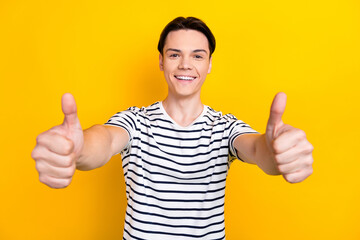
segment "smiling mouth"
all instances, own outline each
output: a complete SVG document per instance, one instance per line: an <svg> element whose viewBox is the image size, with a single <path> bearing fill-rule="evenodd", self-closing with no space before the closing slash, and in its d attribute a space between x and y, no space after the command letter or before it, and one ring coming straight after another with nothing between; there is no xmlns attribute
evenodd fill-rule
<svg viewBox="0 0 360 240"><path fill-rule="evenodd" d="M190 81L194 80L197 78L192 76L178 75L174 75L175 78L179 80Z"/></svg>

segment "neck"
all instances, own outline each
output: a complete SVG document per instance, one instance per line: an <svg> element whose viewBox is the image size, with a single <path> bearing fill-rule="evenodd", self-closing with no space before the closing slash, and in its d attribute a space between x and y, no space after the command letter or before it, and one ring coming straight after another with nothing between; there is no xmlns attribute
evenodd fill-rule
<svg viewBox="0 0 360 240"><path fill-rule="evenodd" d="M179 98L172 97L171 95L168 95L164 101L162 103L164 108L167 113L178 125L183 126L187 126L191 124L202 112L204 107L199 96Z"/></svg>

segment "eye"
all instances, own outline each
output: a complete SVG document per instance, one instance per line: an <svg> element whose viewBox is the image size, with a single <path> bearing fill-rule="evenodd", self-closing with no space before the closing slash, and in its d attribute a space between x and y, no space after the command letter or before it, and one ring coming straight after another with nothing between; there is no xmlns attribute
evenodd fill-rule
<svg viewBox="0 0 360 240"><path fill-rule="evenodd" d="M198 59L202 59L204 57L200 55L195 55L194 58Z"/></svg>
<svg viewBox="0 0 360 240"><path fill-rule="evenodd" d="M179 54L175 53L172 54L168 57L173 58L179 57Z"/></svg>

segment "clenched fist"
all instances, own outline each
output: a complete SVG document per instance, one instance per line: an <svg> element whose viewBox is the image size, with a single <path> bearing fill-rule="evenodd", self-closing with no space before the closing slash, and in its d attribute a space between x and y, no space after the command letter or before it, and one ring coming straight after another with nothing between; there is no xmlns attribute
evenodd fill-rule
<svg viewBox="0 0 360 240"><path fill-rule="evenodd" d="M70 184L76 169L76 161L79 157L82 150L84 141L83 132L77 114L77 109L74 97L69 93L67 93L62 96L62 110L64 114L64 122L60 125L54 127L38 135L36 145L31 155L36 163L36 168L39 173L39 180L50 187L55 188L62 188L66 187Z"/></svg>
<svg viewBox="0 0 360 240"><path fill-rule="evenodd" d="M268 146L269 147L278 170L288 182L293 183L301 182L313 173L312 163L313 165L313 159L312 155L313 147L307 139L304 131L283 123L282 116L285 110L286 102L286 95L283 93L278 93L275 97L272 104L269 118L266 130L266 138Z"/></svg>

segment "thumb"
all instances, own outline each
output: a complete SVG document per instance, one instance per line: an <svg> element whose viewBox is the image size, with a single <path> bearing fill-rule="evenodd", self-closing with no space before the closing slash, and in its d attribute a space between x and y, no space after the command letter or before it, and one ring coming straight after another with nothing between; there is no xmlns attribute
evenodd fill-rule
<svg viewBox="0 0 360 240"><path fill-rule="evenodd" d="M281 92L279 92L274 98L274 99L271 106L270 115L267 125L267 127L266 131L273 136L278 127L282 125L283 124L282 119L282 117L284 113L286 105L286 101L287 97L285 93Z"/></svg>
<svg viewBox="0 0 360 240"><path fill-rule="evenodd" d="M64 120L63 125L64 125L70 128L70 127L77 126L79 125L79 121L77 115L77 108L75 100L71 93L65 93L62 97L62 110L64 114Z"/></svg>

